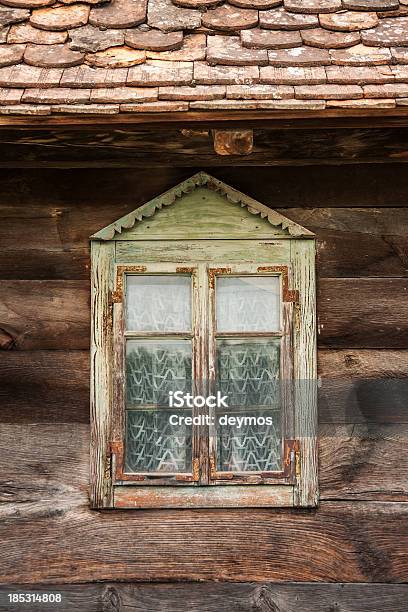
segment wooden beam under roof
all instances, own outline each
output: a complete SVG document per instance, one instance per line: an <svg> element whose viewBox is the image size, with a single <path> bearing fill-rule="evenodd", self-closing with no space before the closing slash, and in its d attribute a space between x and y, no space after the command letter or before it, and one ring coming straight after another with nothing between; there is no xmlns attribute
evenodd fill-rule
<svg viewBox="0 0 408 612"><path fill-rule="evenodd" d="M317 129L313 126L287 129L283 124L279 127L259 123L254 129L244 148L237 141L228 143L228 156L215 153L212 133L231 134L243 133L238 124L230 124L228 130L181 123L172 126L152 125L148 128L141 125L70 126L66 125L54 126L44 124L32 127L0 129L0 168L23 168L136 167L191 167L198 168L220 166L288 166L331 165L408 162L408 125L381 127L330 127ZM227 144L225 138L222 147L225 153Z"/></svg>

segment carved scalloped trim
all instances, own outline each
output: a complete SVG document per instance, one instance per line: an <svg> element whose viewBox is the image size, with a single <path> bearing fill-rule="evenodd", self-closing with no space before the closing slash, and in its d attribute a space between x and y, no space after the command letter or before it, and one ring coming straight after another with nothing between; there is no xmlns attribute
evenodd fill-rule
<svg viewBox="0 0 408 612"><path fill-rule="evenodd" d="M204 172L199 172L180 184L116 221L95 234L90 238L100 240L112 240L116 234L121 234L123 230L131 229L136 223L152 216L164 206L171 206L181 197L199 187L206 185L209 189L221 194L230 202L246 208L252 215L259 215L273 226L280 227L292 237L314 237L313 233L275 211L234 189Z"/></svg>

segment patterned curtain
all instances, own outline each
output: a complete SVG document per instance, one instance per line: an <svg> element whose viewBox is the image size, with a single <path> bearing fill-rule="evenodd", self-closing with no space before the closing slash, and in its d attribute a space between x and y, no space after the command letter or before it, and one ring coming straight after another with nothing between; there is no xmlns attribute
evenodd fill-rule
<svg viewBox="0 0 408 612"><path fill-rule="evenodd" d="M184 392L191 391L192 384L191 343L187 341L128 341L126 365L127 415L126 470L132 472L185 472L191 470L191 427L169 424L169 417L178 411L168 409L168 391L182 390ZM191 414L191 410L186 410L183 414ZM140 409L130 409L139 405ZM148 410L141 408L149 406Z"/></svg>
<svg viewBox="0 0 408 612"><path fill-rule="evenodd" d="M218 427L217 449L218 453L218 470L223 471L267 471L280 470L281 464L280 387L279 383L280 361L280 348L279 341L264 340L258 341L252 340L242 341L220 340L217 347L217 359L218 387L223 395L227 395L230 409L223 411L231 416L249 417L246 424ZM254 419L272 417L272 425L254 423Z"/></svg>

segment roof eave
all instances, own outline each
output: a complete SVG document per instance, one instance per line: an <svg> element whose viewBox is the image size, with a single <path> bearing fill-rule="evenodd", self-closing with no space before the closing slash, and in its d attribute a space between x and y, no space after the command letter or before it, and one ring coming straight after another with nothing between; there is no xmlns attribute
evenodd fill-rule
<svg viewBox="0 0 408 612"><path fill-rule="evenodd" d="M242 122L255 125L262 122L262 127L276 127L288 129L314 127L320 129L326 129L332 127L387 127L408 126L408 106L386 109L327 109L318 111L308 110L302 111L282 110L270 111L261 110L227 111L198 111L155 113L120 113L113 115L79 114L43 115L39 116L27 115L0 115L0 129L7 129L11 127L33 129L37 129L44 126L56 128L67 127L99 126L138 125L147 129L158 124L203 124L215 126Z"/></svg>

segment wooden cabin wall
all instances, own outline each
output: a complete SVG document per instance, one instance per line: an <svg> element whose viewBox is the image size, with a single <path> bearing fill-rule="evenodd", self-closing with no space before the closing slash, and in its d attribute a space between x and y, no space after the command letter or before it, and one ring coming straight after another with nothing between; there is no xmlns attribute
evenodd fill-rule
<svg viewBox="0 0 408 612"><path fill-rule="evenodd" d="M0 370L1 432L0 511L0 583L70 585L62 610L112 610L213 612L258 610L275 612L366 611L401 612L406 609L408 569L408 414L403 396L391 402L386 424L335 424L338 387L320 406L320 507L315 510L232 509L227 510L91 511L88 506L89 450L89 235L192 174L198 169L154 169L0 170ZM389 380L408 376L408 192L407 165L366 165L332 167L216 167L209 172L316 232L318 240L319 375L337 381L343 394L352 394L362 378L377 377ZM372 413L372 400L359 393L359 401Z"/></svg>

